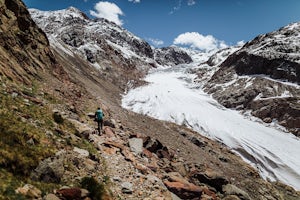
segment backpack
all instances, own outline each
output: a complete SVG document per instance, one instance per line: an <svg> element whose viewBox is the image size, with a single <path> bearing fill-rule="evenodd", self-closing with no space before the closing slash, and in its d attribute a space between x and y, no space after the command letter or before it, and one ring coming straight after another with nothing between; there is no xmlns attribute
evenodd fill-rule
<svg viewBox="0 0 300 200"><path fill-rule="evenodd" d="M97 110L95 114L95 121L99 121L103 119L103 111L101 110Z"/></svg>

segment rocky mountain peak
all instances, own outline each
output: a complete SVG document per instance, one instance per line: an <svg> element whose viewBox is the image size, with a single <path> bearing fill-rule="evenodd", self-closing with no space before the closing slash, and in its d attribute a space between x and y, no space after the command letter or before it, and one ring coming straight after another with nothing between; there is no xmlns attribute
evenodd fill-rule
<svg viewBox="0 0 300 200"><path fill-rule="evenodd" d="M193 62L193 61L189 54L184 50L176 46L173 45L169 47L158 48L160 49L155 49L155 59L158 64L163 65L170 65L187 64Z"/></svg>
<svg viewBox="0 0 300 200"><path fill-rule="evenodd" d="M300 23L293 23L278 30L262 35L258 36L251 41L245 44L244 47L229 57L222 65L224 67L229 67L233 66L239 75L247 74L245 75L261 74L270 76L271 78L290 81L300 83L300 36Z"/></svg>

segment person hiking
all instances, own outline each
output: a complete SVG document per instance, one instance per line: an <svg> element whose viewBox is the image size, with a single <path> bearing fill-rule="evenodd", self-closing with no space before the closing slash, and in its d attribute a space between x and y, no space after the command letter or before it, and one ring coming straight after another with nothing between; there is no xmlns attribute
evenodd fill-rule
<svg viewBox="0 0 300 200"><path fill-rule="evenodd" d="M100 107L99 107L95 113L95 121L97 121L98 125L98 129L100 135L101 133L102 128L103 130L103 120L104 114Z"/></svg>

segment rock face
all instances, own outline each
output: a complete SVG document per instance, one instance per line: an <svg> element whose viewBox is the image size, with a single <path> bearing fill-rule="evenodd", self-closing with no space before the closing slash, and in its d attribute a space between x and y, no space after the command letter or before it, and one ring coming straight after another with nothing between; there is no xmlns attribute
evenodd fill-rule
<svg viewBox="0 0 300 200"><path fill-rule="evenodd" d="M300 23L294 23L282 28L277 31L272 32L264 35L260 35L251 41L245 44L243 48L230 56L222 65L221 67L234 67L238 75L249 75L262 74L270 76L271 78L278 79L287 80L291 82L295 82L300 83L300 54L299 56L300 48L299 37L300 29Z"/></svg>
<svg viewBox="0 0 300 200"><path fill-rule="evenodd" d="M171 66L181 64L187 64L192 62L193 61L192 59L186 52L175 46L170 46L172 47L168 47L157 49L155 49L155 60L158 64L163 65Z"/></svg>
<svg viewBox="0 0 300 200"><path fill-rule="evenodd" d="M299 90L300 72L300 42L299 44L300 23L294 23L278 30L264 35L259 36L247 43L240 49L233 53L222 63L215 62L219 55L212 56L197 72L199 77L199 81L205 81L204 87L205 91L212 94L214 98L226 107L231 108L236 108L240 110L250 110L253 115L260 118L266 123L277 122L296 135L300 134L299 102L300 96Z"/></svg>
<svg viewBox="0 0 300 200"><path fill-rule="evenodd" d="M30 77L34 76L39 79L39 74L47 69L54 69L54 73L60 71L61 69L56 62L53 55L50 50L48 39L42 30L36 26L24 4L18 0L1 0L0 3L1 10L0 11L0 74L14 80L18 80L28 84L30 81Z"/></svg>

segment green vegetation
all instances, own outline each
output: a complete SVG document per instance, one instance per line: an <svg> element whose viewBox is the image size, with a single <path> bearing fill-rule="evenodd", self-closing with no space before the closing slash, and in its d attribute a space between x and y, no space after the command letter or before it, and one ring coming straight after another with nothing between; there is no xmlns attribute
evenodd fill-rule
<svg viewBox="0 0 300 200"><path fill-rule="evenodd" d="M87 189L90 193L90 197L94 200L101 200L105 194L104 185L99 183L95 178L91 177L84 177L81 181L81 187Z"/></svg>
<svg viewBox="0 0 300 200"><path fill-rule="evenodd" d="M0 122L0 135L1 139L0 144L1 147L0 152L0 167L8 170L16 174L25 175L29 175L30 171L37 166L39 161L44 158L48 157L54 153L54 149L50 146L48 146L50 142L48 142L43 131L48 126L44 123L49 120L49 116L46 115L47 111L46 109L37 105L24 105L24 99L21 97L13 97L9 95L1 95L0 106L0 113L1 117Z"/></svg>

